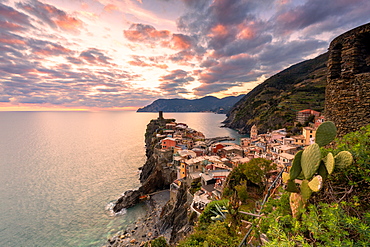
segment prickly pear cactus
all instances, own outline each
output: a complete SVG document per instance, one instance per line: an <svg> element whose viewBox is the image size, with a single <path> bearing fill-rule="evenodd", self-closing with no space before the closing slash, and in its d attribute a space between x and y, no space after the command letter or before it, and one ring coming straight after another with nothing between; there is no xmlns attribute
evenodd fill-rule
<svg viewBox="0 0 370 247"><path fill-rule="evenodd" d="M288 180L287 185L286 191L287 190L289 192L291 192L298 193L299 191L294 181L292 180Z"/></svg>
<svg viewBox="0 0 370 247"><path fill-rule="evenodd" d="M291 193L290 196L290 205L293 217L297 217L299 216L299 212L300 210L303 206L302 196L298 193Z"/></svg>
<svg viewBox="0 0 370 247"><path fill-rule="evenodd" d="M329 174L328 172L325 164L324 161L321 161L320 164L318 171L318 174L324 179L326 179L327 178Z"/></svg>
<svg viewBox="0 0 370 247"><path fill-rule="evenodd" d="M336 128L333 122L323 122L316 131L316 142L303 150L298 152L295 156L289 173L283 173L283 182L286 183L286 191L291 192L290 199L290 204L292 211L293 217L299 217L298 213L300 208L306 205L313 192L319 192L322 188L324 179L326 179L328 175L332 174L335 168L344 168L353 163L353 156L347 151L343 151L339 153L334 157L332 153L328 153L327 157L322 157L320 147L324 146L333 141L336 135ZM297 186L296 182L301 184Z"/></svg>
<svg viewBox="0 0 370 247"><path fill-rule="evenodd" d="M301 165L304 176L307 180L311 179L314 174L316 173L318 168L320 164L321 156L320 148L318 144L315 143L309 146L304 150L303 151L301 159Z"/></svg>
<svg viewBox="0 0 370 247"><path fill-rule="evenodd" d="M316 133L315 142L321 147L326 145L333 141L336 135L337 131L336 127L334 123L330 121L326 121L320 125L316 131Z"/></svg>
<svg viewBox="0 0 370 247"><path fill-rule="evenodd" d="M314 192L318 192L323 186L323 180L321 176L319 175L315 176L309 183L308 181L308 187Z"/></svg>
<svg viewBox="0 0 370 247"><path fill-rule="evenodd" d="M339 167L340 168L344 168L348 166L353 163L353 158L351 153L347 151L340 151L335 157L335 165Z"/></svg>
<svg viewBox="0 0 370 247"><path fill-rule="evenodd" d="M312 191L308 185L309 181L307 180L303 180L301 186L300 190L302 198L304 203L306 203L310 197L311 197Z"/></svg>
<svg viewBox="0 0 370 247"><path fill-rule="evenodd" d="M325 159L325 164L328 174L331 174L332 173L334 169L335 161L334 157L332 153L328 153L328 154Z"/></svg>
<svg viewBox="0 0 370 247"><path fill-rule="evenodd" d="M297 152L293 160L292 165L290 169L289 175L290 173L290 179L293 180L297 178L300 174L302 171L301 162L301 158L303 151L302 149L301 151Z"/></svg>
<svg viewBox="0 0 370 247"><path fill-rule="evenodd" d="M288 183L288 180L290 180L290 176L289 173L285 172L284 172L282 174L282 179L283 183Z"/></svg>

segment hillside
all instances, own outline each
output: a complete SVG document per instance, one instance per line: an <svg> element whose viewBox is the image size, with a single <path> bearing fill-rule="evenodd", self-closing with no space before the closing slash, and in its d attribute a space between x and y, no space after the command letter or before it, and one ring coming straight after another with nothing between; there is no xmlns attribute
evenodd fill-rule
<svg viewBox="0 0 370 247"><path fill-rule="evenodd" d="M328 52L313 59L296 64L271 77L259 85L241 99L230 111L227 118L224 122L226 127L236 129L243 133L249 132L252 125L256 124L260 133L265 132L269 129L277 129L283 127L288 123L292 124L295 120L296 112L308 108L321 112L324 110L325 94L326 78L327 70L326 65L328 58Z"/></svg>
<svg viewBox="0 0 370 247"><path fill-rule="evenodd" d="M220 99L216 97L211 96L207 96L200 99L189 100L187 99L160 99L156 100L151 104L142 108L138 109L137 112L156 112L160 111L167 112L202 112L209 111L217 113L226 113L245 95L240 95L238 96L231 96Z"/></svg>

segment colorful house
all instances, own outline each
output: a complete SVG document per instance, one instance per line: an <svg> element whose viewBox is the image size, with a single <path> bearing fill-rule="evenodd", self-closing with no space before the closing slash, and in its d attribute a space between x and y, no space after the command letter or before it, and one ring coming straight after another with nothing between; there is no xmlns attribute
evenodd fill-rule
<svg viewBox="0 0 370 247"><path fill-rule="evenodd" d="M167 149L174 148L176 145L176 140L173 138L168 138L170 137L163 139L162 142L162 149Z"/></svg>
<svg viewBox="0 0 370 247"><path fill-rule="evenodd" d="M302 124L303 124L308 120L311 115L314 115L315 117L315 119L319 117L320 116L320 112L315 111L310 109L304 109L306 110L299 111L297 114L297 121Z"/></svg>
<svg viewBox="0 0 370 247"><path fill-rule="evenodd" d="M303 130L302 135L304 136L305 140L305 145L309 145L313 143L314 143L315 139L316 131L314 128L308 127L304 127Z"/></svg>

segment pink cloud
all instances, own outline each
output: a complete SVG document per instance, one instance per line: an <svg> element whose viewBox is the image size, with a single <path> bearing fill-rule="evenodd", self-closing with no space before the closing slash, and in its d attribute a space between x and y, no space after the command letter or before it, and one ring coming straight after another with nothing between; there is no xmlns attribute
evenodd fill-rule
<svg viewBox="0 0 370 247"><path fill-rule="evenodd" d="M128 63L133 66L146 67L155 67L163 69L167 69L169 67L165 64L149 64L145 62L138 60L134 60L136 61L129 61Z"/></svg>
<svg viewBox="0 0 370 247"><path fill-rule="evenodd" d="M108 12L112 12L116 10L120 10L119 9L116 5L112 4L109 4L104 7L104 11Z"/></svg>
<svg viewBox="0 0 370 247"><path fill-rule="evenodd" d="M54 6L40 2L40 1L35 0L28 3L17 3L17 6L21 8L31 14L39 18L53 28L59 28L65 31L68 31L74 33L78 33L80 28L83 26L83 22L80 20L68 14L64 11L59 9Z"/></svg>
<svg viewBox="0 0 370 247"><path fill-rule="evenodd" d="M73 17L72 17L65 15L66 16L61 16L56 20L55 21L56 25L57 25L62 29L68 31L75 31L82 27L82 21L79 20Z"/></svg>
<svg viewBox="0 0 370 247"><path fill-rule="evenodd" d="M183 50L187 49L191 47L191 42L188 36L183 35L179 34L174 34L172 38L172 46L174 49Z"/></svg>
<svg viewBox="0 0 370 247"><path fill-rule="evenodd" d="M18 39L10 35L6 34L2 34L0 37L0 43L12 45L11 44L21 45L25 45L26 43L25 41Z"/></svg>
<svg viewBox="0 0 370 247"><path fill-rule="evenodd" d="M211 37L224 37L228 35L229 33L229 32L226 26L221 24L217 24L217 25L211 28L211 33L207 35Z"/></svg>
<svg viewBox="0 0 370 247"><path fill-rule="evenodd" d="M124 36L129 40L135 42L152 42L161 39L165 39L169 38L170 34L170 31L166 30L156 30L153 26L141 24L133 24L130 28L129 30L124 30Z"/></svg>

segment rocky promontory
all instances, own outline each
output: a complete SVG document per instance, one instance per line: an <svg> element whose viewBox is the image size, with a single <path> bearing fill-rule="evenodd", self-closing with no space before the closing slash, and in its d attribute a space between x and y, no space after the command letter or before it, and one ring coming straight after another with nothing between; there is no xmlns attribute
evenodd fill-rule
<svg viewBox="0 0 370 247"><path fill-rule="evenodd" d="M144 218L139 220L115 236L108 240L107 247L138 246L143 246L145 242L152 240L163 235L170 244L174 244L192 230L192 224L189 223L188 216L188 210L193 198L188 192L188 184L185 182L180 185L175 196L171 200L169 189L171 184L177 177L177 172L176 168L172 166L173 153L173 149L165 150L158 147L160 141L164 136L162 132L167 123L174 122L174 119L163 119L160 114L159 119L151 120L147 127L145 135L146 154L147 158L146 162L141 169L140 178L141 186L136 190L131 190L127 191L118 199L112 210L117 213L123 209L132 207L144 200L148 207L147 214Z"/></svg>

